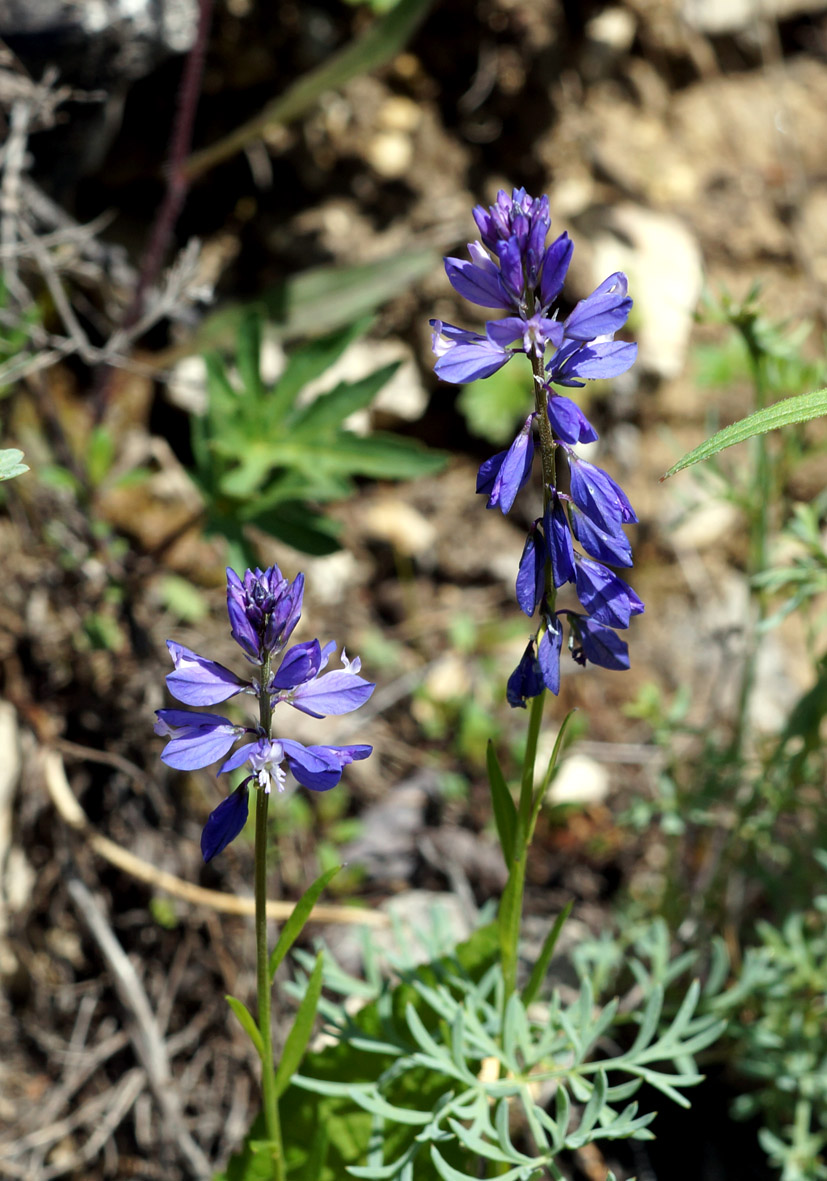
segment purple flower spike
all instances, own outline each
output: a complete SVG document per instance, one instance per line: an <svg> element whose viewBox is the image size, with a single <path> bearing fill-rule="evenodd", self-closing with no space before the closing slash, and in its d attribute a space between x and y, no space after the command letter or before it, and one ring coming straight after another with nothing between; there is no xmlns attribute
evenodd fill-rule
<svg viewBox="0 0 827 1181"><path fill-rule="evenodd" d="M232 636L253 663L261 663L267 653L279 652L285 645L300 618L305 577L300 574L292 583L282 575L277 565L264 570L246 571L243 580L231 569L227 569L227 604Z"/></svg>
<svg viewBox="0 0 827 1181"><path fill-rule="evenodd" d="M515 708L525 708L527 699L538 696L544 688L544 682L542 670L535 651L534 638L529 643L517 667L508 679L506 692L508 704Z"/></svg>
<svg viewBox="0 0 827 1181"><path fill-rule="evenodd" d="M206 659L174 641L167 641L167 646L176 669L166 677L166 684L171 694L185 704L199 706L218 704L251 687L249 681L243 681L223 665Z"/></svg>
<svg viewBox="0 0 827 1181"><path fill-rule="evenodd" d="M246 781L212 811L204 827L201 838L201 848L204 861L208 862L219 853L240 834L246 823L248 816L248 791Z"/></svg>
<svg viewBox="0 0 827 1181"><path fill-rule="evenodd" d="M547 402L549 420L555 435L564 442L572 445L578 443L589 443L597 440L598 435L577 404L567 397L558 394L549 396Z"/></svg>
<svg viewBox="0 0 827 1181"><path fill-rule="evenodd" d="M156 710L157 721L154 728L157 735L171 737L161 755L162 761L174 768L181 770L193 770L208 766L224 756L246 728L234 724L222 716L178 710Z"/></svg>
<svg viewBox="0 0 827 1181"><path fill-rule="evenodd" d="M534 452L534 443L532 429L534 414L530 414L522 429L507 451L499 453L480 466L476 488L477 492L490 495L486 508L491 509L499 507L505 515L512 507L517 494L527 481L531 471Z"/></svg>
<svg viewBox="0 0 827 1181"><path fill-rule="evenodd" d="M584 665L588 662L594 665L617 671L626 671L629 667L628 645L611 629L594 622L588 618L570 613L570 622L572 629L572 656L577 663Z"/></svg>
<svg viewBox="0 0 827 1181"><path fill-rule="evenodd" d="M576 564L576 590L581 603L592 619L597 623L613 628L626 629L629 625L631 617L644 612L644 604L628 584L602 564L578 556Z"/></svg>

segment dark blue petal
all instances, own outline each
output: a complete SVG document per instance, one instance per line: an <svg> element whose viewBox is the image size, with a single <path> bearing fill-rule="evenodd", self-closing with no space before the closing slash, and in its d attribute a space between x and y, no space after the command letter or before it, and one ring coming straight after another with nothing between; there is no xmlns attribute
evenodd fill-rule
<svg viewBox="0 0 827 1181"><path fill-rule="evenodd" d="M581 459L574 452L569 452L571 483L570 489L572 500L599 527L609 532L615 531L620 524L635 523L637 518L625 492L604 470Z"/></svg>
<svg viewBox="0 0 827 1181"><path fill-rule="evenodd" d="M602 562L618 566L629 566L633 565L631 546L620 525L614 533L603 530L578 509L574 504L570 509L572 526L575 536L588 554Z"/></svg>
<svg viewBox="0 0 827 1181"><path fill-rule="evenodd" d="M542 533L536 521L527 538L519 565L516 583L516 598L521 609L527 616L532 616L543 594L545 570L546 550Z"/></svg>
<svg viewBox="0 0 827 1181"><path fill-rule="evenodd" d="M547 629L541 637L538 648L538 659L544 684L555 695L559 694L560 682L560 657L562 646L562 624L556 616L547 620Z"/></svg>
<svg viewBox="0 0 827 1181"><path fill-rule="evenodd" d="M548 416L555 435L568 444L587 443L597 440L598 435L577 404L565 396L557 394L548 397Z"/></svg>
<svg viewBox="0 0 827 1181"><path fill-rule="evenodd" d="M280 740L290 769L297 781L304 786L316 791L326 791L337 785L341 778L343 767L355 761L367 758L372 752L372 746L359 745L336 747L315 746L305 747L300 743L290 740Z"/></svg>
<svg viewBox="0 0 827 1181"><path fill-rule="evenodd" d="M491 262L491 270L484 269L473 262L448 257L444 260L446 273L450 283L458 293L471 302L484 307L509 310L514 302L507 292L496 267Z"/></svg>
<svg viewBox="0 0 827 1181"><path fill-rule="evenodd" d="M631 616L642 613L644 609L643 603L627 583L602 564L579 557L576 564L576 585L578 598L588 614L594 621L607 627L624 629L628 627Z"/></svg>
<svg viewBox="0 0 827 1181"><path fill-rule="evenodd" d="M632 306L632 301L626 294L628 284L625 275L618 272L608 278L587 298L580 301L565 322L565 331L568 338L583 341L592 341L598 337L611 335L624 325Z"/></svg>
<svg viewBox="0 0 827 1181"><path fill-rule="evenodd" d="M582 345L567 357L565 367L566 382L556 379L561 384L574 384L572 378L595 379L606 379L615 377L627 371L634 363L637 357L638 347L634 342L613 341L594 342Z"/></svg>
<svg viewBox="0 0 827 1181"><path fill-rule="evenodd" d="M227 700L250 686L250 682L241 679L225 666L200 656L189 649L173 641L166 642L175 667L173 672L167 675L166 684L171 694L179 701L194 706L214 705Z"/></svg>
<svg viewBox="0 0 827 1181"><path fill-rule="evenodd" d="M288 690L316 676L321 665L321 651L318 639L294 645L286 652L279 667L270 682L270 691L279 690Z"/></svg>
<svg viewBox="0 0 827 1181"><path fill-rule="evenodd" d="M505 515L510 510L518 493L528 480L533 462L534 446L532 427L534 415L528 417L524 426L507 451L500 456L496 456L482 465L478 474L477 491L489 491L489 499L486 507L490 509L499 507Z"/></svg>
<svg viewBox="0 0 827 1181"><path fill-rule="evenodd" d="M547 308L562 290L573 252L573 243L565 231L547 249L544 257L541 281L541 292L540 296L542 307Z"/></svg>
<svg viewBox="0 0 827 1181"><path fill-rule="evenodd" d="M573 636L572 655L576 662L582 665L589 663L612 670L626 671L629 667L628 645L612 630L581 616L570 614L570 620Z"/></svg>
<svg viewBox="0 0 827 1181"><path fill-rule="evenodd" d="M575 580L574 554L571 536L571 532L564 508L557 494L552 490L550 501L544 513L544 527L548 556L552 567L553 581L556 588Z"/></svg>
<svg viewBox="0 0 827 1181"><path fill-rule="evenodd" d="M248 816L248 791L246 781L221 803L209 816L201 835L201 848L204 861L208 862L237 837L244 827Z"/></svg>
<svg viewBox="0 0 827 1181"><path fill-rule="evenodd" d="M533 638L529 643L517 667L508 679L507 686L507 702L513 707L525 708L527 699L538 696L544 690L544 683L542 671L535 652Z"/></svg>

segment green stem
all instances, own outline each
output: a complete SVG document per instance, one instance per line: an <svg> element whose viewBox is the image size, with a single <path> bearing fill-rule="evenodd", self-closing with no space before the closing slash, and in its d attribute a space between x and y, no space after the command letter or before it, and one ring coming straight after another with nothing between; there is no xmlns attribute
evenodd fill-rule
<svg viewBox="0 0 827 1181"><path fill-rule="evenodd" d="M257 784L256 795L255 865L255 922L257 979L258 1025L263 1045L262 1068L262 1103L268 1142L272 1144L273 1174L274 1181L284 1181L285 1173L283 1144L277 1098L273 1049L271 1002L272 985L270 980L267 932L267 822L269 793ZM269 737L272 713L269 696L266 689L270 679L270 657L268 653L261 667L260 723L265 735Z"/></svg>

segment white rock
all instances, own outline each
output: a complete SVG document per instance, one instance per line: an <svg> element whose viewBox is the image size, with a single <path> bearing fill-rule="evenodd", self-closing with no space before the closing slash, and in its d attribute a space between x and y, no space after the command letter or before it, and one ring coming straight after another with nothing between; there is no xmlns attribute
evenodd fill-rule
<svg viewBox="0 0 827 1181"><path fill-rule="evenodd" d="M410 557L418 557L434 549L437 539L436 527L410 504L398 497L388 496L376 500L367 507L363 522L366 533L377 540L385 541L400 553Z"/></svg>
<svg viewBox="0 0 827 1181"><path fill-rule="evenodd" d="M748 31L761 21L773 22L806 13L817 13L827 8L827 0L683 0L682 11L683 18L692 28L707 34L721 34Z"/></svg>
<svg viewBox="0 0 827 1181"><path fill-rule="evenodd" d="M564 759L559 766L546 798L547 804L561 804L565 803L582 804L602 803L608 796L610 784L609 772L604 765L583 754L573 754Z"/></svg>
<svg viewBox="0 0 827 1181"><path fill-rule="evenodd" d="M701 291L703 277L701 253L693 234L678 218L629 203L614 207L603 231L593 241L593 261L595 286L614 271L621 270L628 275L631 294L635 303L633 318L638 325L639 363L641 368L663 379L676 377L684 367L696 305Z"/></svg>

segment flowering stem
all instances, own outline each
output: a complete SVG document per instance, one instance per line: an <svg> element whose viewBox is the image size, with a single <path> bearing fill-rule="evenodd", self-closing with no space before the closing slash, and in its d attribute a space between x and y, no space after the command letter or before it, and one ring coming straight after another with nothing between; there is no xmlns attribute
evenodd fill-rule
<svg viewBox="0 0 827 1181"><path fill-rule="evenodd" d="M257 974L258 1025L263 1046L262 1061L262 1099L267 1138L272 1148L275 1181L283 1181L285 1175L283 1146L276 1091L271 1020L271 988L267 934L267 823L269 792L258 784L256 791L255 862L255 919ZM260 725L266 736L270 735L272 709L267 689L270 679L270 654L266 653L261 668Z"/></svg>

